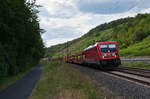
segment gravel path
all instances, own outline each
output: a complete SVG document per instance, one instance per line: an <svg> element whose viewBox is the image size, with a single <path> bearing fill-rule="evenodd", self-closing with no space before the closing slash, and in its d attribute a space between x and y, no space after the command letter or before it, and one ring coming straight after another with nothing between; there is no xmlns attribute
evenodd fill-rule
<svg viewBox="0 0 150 99"><path fill-rule="evenodd" d="M27 99L35 85L38 80L40 79L40 75L42 71L42 65L34 69L21 79L17 81L17 82L10 86L6 89L4 91L0 92L0 99Z"/></svg>
<svg viewBox="0 0 150 99"><path fill-rule="evenodd" d="M99 70L94 69L86 67L81 66L73 65L74 66L82 72L88 75L93 79L94 79L99 83L103 84L105 86L110 90L115 93L119 93L121 97L122 96L125 99L150 99L150 86L149 88L142 85L137 84L130 81L129 81L122 79L118 78L120 77L115 77L102 72ZM109 98L111 99L111 97Z"/></svg>

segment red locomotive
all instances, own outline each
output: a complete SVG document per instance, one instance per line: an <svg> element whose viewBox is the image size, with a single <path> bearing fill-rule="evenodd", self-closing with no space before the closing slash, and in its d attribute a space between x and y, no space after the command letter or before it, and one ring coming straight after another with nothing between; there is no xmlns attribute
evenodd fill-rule
<svg viewBox="0 0 150 99"><path fill-rule="evenodd" d="M121 63L119 55L118 46L117 42L113 41L108 41L110 42L99 42L92 46L90 46L82 51L81 53L77 54L72 54L64 58L64 61L70 63L85 64L94 64L101 68L107 68L114 67L118 67Z"/></svg>

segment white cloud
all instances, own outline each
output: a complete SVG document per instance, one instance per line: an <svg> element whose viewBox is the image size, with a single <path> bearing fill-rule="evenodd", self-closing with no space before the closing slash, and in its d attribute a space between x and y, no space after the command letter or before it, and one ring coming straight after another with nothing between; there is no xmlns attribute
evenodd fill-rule
<svg viewBox="0 0 150 99"><path fill-rule="evenodd" d="M49 47L50 46L58 44L61 44L65 42L70 41L76 38L55 38L57 39L53 38L55 39L47 40L45 42L45 46Z"/></svg>
<svg viewBox="0 0 150 99"><path fill-rule="evenodd" d="M41 17L41 24L43 24L43 25L48 27L51 28L60 28L66 26L74 27L78 27L80 24L92 19L93 18L89 15L88 14L84 15L81 13L77 13L79 14L72 16L74 17L68 18L57 18L45 17Z"/></svg>
<svg viewBox="0 0 150 99"><path fill-rule="evenodd" d="M141 13L150 13L150 8L146 8L148 9L144 9L139 12Z"/></svg>
<svg viewBox="0 0 150 99"><path fill-rule="evenodd" d="M49 15L56 17L70 17L77 12L76 11L75 9L76 9L74 4L71 2L73 0L37 0L37 4L43 5L45 9L49 12Z"/></svg>

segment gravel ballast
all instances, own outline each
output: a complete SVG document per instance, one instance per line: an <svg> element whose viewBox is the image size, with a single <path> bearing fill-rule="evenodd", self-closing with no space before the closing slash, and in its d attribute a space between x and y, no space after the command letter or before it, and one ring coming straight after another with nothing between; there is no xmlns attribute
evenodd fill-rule
<svg viewBox="0 0 150 99"><path fill-rule="evenodd" d="M123 79L112 75L110 75L106 73L99 70L96 70L96 69L83 66L73 65L75 67L81 71L82 72L88 75L93 79L105 86L110 90L115 93L117 93L125 99L150 99L150 87L145 86L138 84L137 84L134 82Z"/></svg>

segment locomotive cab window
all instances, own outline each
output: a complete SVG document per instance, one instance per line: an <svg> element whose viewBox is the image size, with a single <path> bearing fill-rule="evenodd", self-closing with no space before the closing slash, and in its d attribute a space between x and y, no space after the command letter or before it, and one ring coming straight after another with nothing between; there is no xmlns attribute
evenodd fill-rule
<svg viewBox="0 0 150 99"><path fill-rule="evenodd" d="M101 52L112 52L118 50L116 48L116 44L104 44L100 45L100 48Z"/></svg>
<svg viewBox="0 0 150 99"><path fill-rule="evenodd" d="M110 51L116 51L117 49L116 48L116 44L109 44L108 47Z"/></svg>

